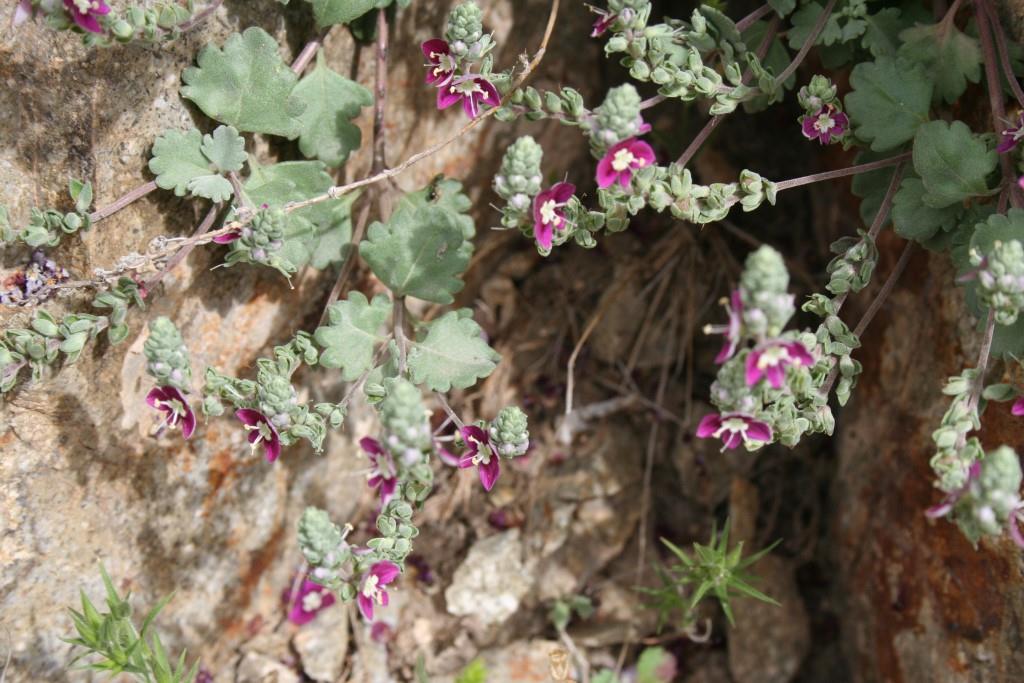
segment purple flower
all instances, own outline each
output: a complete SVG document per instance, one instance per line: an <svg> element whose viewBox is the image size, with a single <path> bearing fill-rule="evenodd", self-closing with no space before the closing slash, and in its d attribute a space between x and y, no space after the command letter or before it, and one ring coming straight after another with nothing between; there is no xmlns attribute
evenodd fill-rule
<svg viewBox="0 0 1024 683"><path fill-rule="evenodd" d="M491 82L479 75L468 75L453 79L443 87L439 87L437 99L437 109L442 110L461 101L464 111L471 119L477 117L480 113L480 104L484 103L494 107L500 106L501 100L499 93Z"/></svg>
<svg viewBox="0 0 1024 683"><path fill-rule="evenodd" d="M89 32L98 34L104 32L96 16L108 15L110 8L104 0L64 0L64 4L72 19L79 27Z"/></svg>
<svg viewBox="0 0 1024 683"><path fill-rule="evenodd" d="M724 325L708 325L704 327L704 334L724 334L724 343L714 360L715 364L722 364L731 358L735 353L742 336L742 315L743 305L740 290L736 289L732 293L729 300L722 298L722 303L725 307L728 315L728 323Z"/></svg>
<svg viewBox="0 0 1024 683"><path fill-rule="evenodd" d="M823 145L829 144L834 140L839 140L845 135L849 127L849 120L846 114L841 111L833 104L826 104L814 116L806 115L801 117L802 133L809 140L817 139Z"/></svg>
<svg viewBox="0 0 1024 683"><path fill-rule="evenodd" d="M447 86L451 81L457 68L457 63L451 53L449 44L445 40L435 38L421 43L421 49L428 62L427 66L426 83L441 88Z"/></svg>
<svg viewBox="0 0 1024 683"><path fill-rule="evenodd" d="M241 229L236 229L214 237L212 241L217 244L228 244L242 238L242 233Z"/></svg>
<svg viewBox="0 0 1024 683"><path fill-rule="evenodd" d="M261 442L264 447L265 455L268 462L273 462L279 457L281 448L280 438L276 429L267 417L255 409L238 409L235 414L238 419L243 422L248 433L248 440L254 450Z"/></svg>
<svg viewBox="0 0 1024 683"><path fill-rule="evenodd" d="M604 35L618 16L618 14L612 12L591 7L592 11L598 14L598 19L594 22L590 36L595 38Z"/></svg>
<svg viewBox="0 0 1024 683"><path fill-rule="evenodd" d="M298 591L298 596L293 596L290 588L286 589L282 597L288 609L288 620L295 625L301 626L313 620L318 612L334 604L336 599L333 593L323 586L307 578L302 581Z"/></svg>
<svg viewBox="0 0 1024 683"><path fill-rule="evenodd" d="M981 471L981 461L975 461L970 466L967 479L963 485L958 489L947 494L945 498L938 504L927 509L925 513L928 518L933 519L943 517L950 513L958 502L969 490L972 483L980 477ZM1012 520L1015 515L1010 515Z"/></svg>
<svg viewBox="0 0 1024 683"><path fill-rule="evenodd" d="M746 368L745 379L748 386L755 386L762 378L766 378L773 389L780 389L784 383L786 366L794 365L809 367L815 363L813 355L807 351L802 343L795 341L772 340L756 346L746 358Z"/></svg>
<svg viewBox="0 0 1024 683"><path fill-rule="evenodd" d="M390 452L383 448L379 441L369 437L365 437L360 440L360 448L369 455L371 463L371 472L367 484L372 488L379 488L380 501L382 506L386 505L394 495L397 484L394 462Z"/></svg>
<svg viewBox="0 0 1024 683"><path fill-rule="evenodd" d="M605 189L617 182L625 189L629 187L633 173L637 170L655 162L655 155L651 146L645 142L632 137L612 146L598 164L596 177L599 188Z"/></svg>
<svg viewBox="0 0 1024 683"><path fill-rule="evenodd" d="M720 438L723 442L723 450L736 448L740 443L747 444L756 442L767 443L773 439L773 433L771 427L766 423L743 413L725 413L721 414L709 414L700 421L696 433L699 438Z"/></svg>
<svg viewBox="0 0 1024 683"><path fill-rule="evenodd" d="M997 153L1003 154L1013 150L1024 136L1024 112L1018 118L1016 125L1008 127L1002 132L1000 141L997 147Z"/></svg>
<svg viewBox="0 0 1024 683"><path fill-rule="evenodd" d="M388 593L383 587L393 582L399 574L399 567L390 561L379 561L372 565L361 581L357 597L357 601L360 611L367 620L373 622L374 603L384 606L388 605Z"/></svg>
<svg viewBox="0 0 1024 683"><path fill-rule="evenodd" d="M196 418L186 398L178 388L171 386L163 386L152 389L146 397L146 401L149 406L159 410L165 414L165 419L163 425L168 425L173 428L181 424L183 438L187 440L193 435L196 425Z"/></svg>
<svg viewBox="0 0 1024 683"><path fill-rule="evenodd" d="M499 457L489 443L489 437L486 431L474 425L470 425L462 428L460 432L468 450L461 458L459 462L459 468L477 467L480 480L485 490L490 492L500 475Z"/></svg>
<svg viewBox="0 0 1024 683"><path fill-rule="evenodd" d="M535 198L533 203L534 235L537 242L540 246L547 250L551 249L554 230L564 231L568 226L564 212L564 208L569 199L574 195L576 187L572 184L567 182L561 182L554 185L548 190L540 192Z"/></svg>

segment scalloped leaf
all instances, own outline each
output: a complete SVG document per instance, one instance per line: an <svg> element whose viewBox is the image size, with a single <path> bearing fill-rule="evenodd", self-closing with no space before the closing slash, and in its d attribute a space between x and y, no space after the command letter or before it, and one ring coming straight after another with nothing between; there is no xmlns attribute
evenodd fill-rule
<svg viewBox="0 0 1024 683"><path fill-rule="evenodd" d="M934 86L917 64L888 57L879 57L875 61L857 64L851 72L850 83L853 89L845 98L846 109L851 118L858 137L869 142L873 151L885 151L898 146L913 138L919 126L927 121Z"/></svg>
<svg viewBox="0 0 1024 683"><path fill-rule="evenodd" d="M481 328L472 318L469 308L450 312L430 323L423 339L411 345L407 360L409 372L414 383L426 385L430 390L446 392L454 388L468 388L493 371L501 357L484 341Z"/></svg>
<svg viewBox="0 0 1024 683"><path fill-rule="evenodd" d="M343 165L351 152L359 148L362 138L360 129L350 121L357 117L363 108L373 103L372 93L363 86L342 76L328 67L325 62L324 53L319 50L315 69L302 79L294 89L293 95L304 103L305 109L300 117L301 129L299 140L300 151L308 158L317 158L333 167Z"/></svg>
<svg viewBox="0 0 1024 683"><path fill-rule="evenodd" d="M902 43L898 54L920 64L935 85L935 97L949 103L955 102L966 90L968 82L977 83L981 77L982 55L978 40L963 33L951 21L917 26L904 30L898 35Z"/></svg>
<svg viewBox="0 0 1024 683"><path fill-rule="evenodd" d="M203 136L197 129L193 128L186 131L167 130L154 141L151 158L147 167L156 175L155 181L158 187L167 190L173 190L176 196L184 196L189 189L189 184L193 179L210 173L209 162L202 152Z"/></svg>
<svg viewBox="0 0 1024 683"><path fill-rule="evenodd" d="M360 253L376 276L397 296L411 296L436 303L449 304L454 301L453 294L461 290L464 284L459 277L467 267L473 250L473 243L465 239L463 227L456 214L439 206L416 208L413 202L394 211L387 224L376 222L369 227L366 240L360 245Z"/></svg>
<svg viewBox="0 0 1024 683"><path fill-rule="evenodd" d="M378 333L390 314L391 304L385 295L379 294L370 302L361 292L353 291L346 300L339 301L331 305L328 310L330 323L317 329L313 337L323 349L319 361L321 365L332 368L340 368L343 381L351 381L372 367L375 346L384 342L386 338Z"/></svg>
<svg viewBox="0 0 1024 683"><path fill-rule="evenodd" d="M207 116L235 127L239 131L266 133L292 139L298 136L301 130L300 116L304 108L303 102L291 95L298 78L282 60L277 42L265 31L253 26L241 34L232 34L221 48L209 44L199 53L198 66L186 69L183 74L185 85L181 90L181 95L193 101Z"/></svg>
<svg viewBox="0 0 1024 683"><path fill-rule="evenodd" d="M926 242L940 232L946 232L954 227L959 216L961 206L952 206L938 209L929 207L922 202L926 190L921 180L915 177L908 177L903 179L900 187L893 200L892 217L895 232L905 238L920 242Z"/></svg>
<svg viewBox="0 0 1024 683"><path fill-rule="evenodd" d="M225 172L239 171L247 159L247 155L245 151L245 141L234 127L222 125L215 129L212 134L204 134L201 150L208 160L214 164L220 171Z"/></svg>
<svg viewBox="0 0 1024 683"><path fill-rule="evenodd" d="M942 208L972 197L990 194L986 178L995 168L998 161L997 154L982 137L974 134L967 125L960 121L954 121L950 124L943 121L934 121L922 125L915 136L913 147L913 163L915 171L921 178L926 192L922 198L923 204L933 208Z"/></svg>

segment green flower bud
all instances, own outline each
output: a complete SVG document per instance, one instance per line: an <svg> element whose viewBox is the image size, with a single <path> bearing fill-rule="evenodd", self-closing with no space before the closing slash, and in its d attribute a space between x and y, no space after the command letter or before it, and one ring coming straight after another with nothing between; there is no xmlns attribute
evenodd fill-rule
<svg viewBox="0 0 1024 683"><path fill-rule="evenodd" d="M475 2L471 0L455 6L449 15L445 37L454 55L463 55L468 51L470 46L480 40L483 35L482 12Z"/></svg>
<svg viewBox="0 0 1024 683"><path fill-rule="evenodd" d="M513 210L520 213L529 212L532 197L540 192L542 179L541 166L543 150L531 136L522 136L509 146L504 155L498 175L495 176L493 186L496 193L508 202Z"/></svg>
<svg viewBox="0 0 1024 683"><path fill-rule="evenodd" d="M980 463L980 474L971 481L967 492L957 504L954 512L955 520L967 537L975 544L982 535L999 535L1006 529L1010 515L1014 513L1020 503L1020 489L1022 474L1018 456L1013 448L1002 446L988 453Z"/></svg>
<svg viewBox="0 0 1024 683"><path fill-rule="evenodd" d="M488 430L492 444L500 455L508 458L524 455L529 445L528 419L526 414L518 406L508 406L503 409L496 418L492 421Z"/></svg>
<svg viewBox="0 0 1024 683"><path fill-rule="evenodd" d="M625 139L638 136L644 132L645 126L640 109L641 97L632 84L627 83L610 89L601 105L594 110L595 118L591 135L598 144L604 147L611 146Z"/></svg>
<svg viewBox="0 0 1024 683"><path fill-rule="evenodd" d="M1024 306L1024 246L1017 239L1004 242L997 241L988 255L983 260L976 250L972 251L971 259L979 268L977 280L979 297L984 305L994 311L996 322L1001 325L1011 325L1016 321L1021 310Z"/></svg>
<svg viewBox="0 0 1024 683"><path fill-rule="evenodd" d="M821 75L814 75L809 83L801 88L798 94L798 102L808 115L815 115L825 106L831 104L837 106L841 105L836 96L838 90L828 77Z"/></svg>
<svg viewBox="0 0 1024 683"><path fill-rule="evenodd" d="M147 371L156 381L159 386L170 385L187 392L190 388L192 379L189 352L178 329L169 318L161 316L151 321L149 327L150 333L144 345L143 351L147 359Z"/></svg>
<svg viewBox="0 0 1024 683"><path fill-rule="evenodd" d="M231 242L231 249L226 258L226 265L242 262L263 264L276 269L287 277L297 271L297 267L280 253L284 245L285 234L288 224L287 214L280 207L258 210L250 224L241 229L239 238Z"/></svg>
<svg viewBox="0 0 1024 683"><path fill-rule="evenodd" d="M380 403L380 418L386 434L386 445L394 454L401 454L409 450L425 452L431 449L431 432L428 418L429 414L423 402L420 390L413 384L402 378L392 378L385 381L388 396Z"/></svg>

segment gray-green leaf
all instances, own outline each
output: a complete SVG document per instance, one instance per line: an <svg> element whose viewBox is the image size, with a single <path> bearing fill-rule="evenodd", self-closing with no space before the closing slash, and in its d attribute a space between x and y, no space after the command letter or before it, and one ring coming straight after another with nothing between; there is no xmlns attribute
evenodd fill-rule
<svg viewBox="0 0 1024 683"><path fill-rule="evenodd" d="M227 201L233 197L233 189L230 182L222 176L217 174L207 174L205 175L197 176L190 179L187 186L188 190L191 195L210 199L215 202L222 202Z"/></svg>
<svg viewBox="0 0 1024 683"><path fill-rule="evenodd" d="M859 63L852 71L850 81L853 91L846 96L845 105L854 125L857 136L871 143L871 149L875 151L889 150L913 138L918 126L927 121L932 93L932 83L925 76L917 65L888 57L881 57L872 62Z"/></svg>
<svg viewBox="0 0 1024 683"><path fill-rule="evenodd" d="M155 140L152 151L153 155L148 164L150 171L157 176L155 181L158 187L168 190L173 190L177 196L185 196L191 179L210 174L209 163L202 151L203 136L197 129L193 128L186 131L168 130Z"/></svg>
<svg viewBox="0 0 1024 683"><path fill-rule="evenodd" d="M303 110L303 103L291 95L298 78L281 59L277 42L261 28L253 27L240 34L231 34L221 50L213 45L206 46L198 56L198 67L190 67L182 74L185 85L181 91L183 96L194 101L205 114L219 121L232 125L240 131L267 133L293 139L298 136L301 129L299 118Z"/></svg>
<svg viewBox="0 0 1024 683"><path fill-rule="evenodd" d="M336 24L351 22L377 6L377 0L305 0L313 5L314 16L319 27L324 27Z"/></svg>
<svg viewBox="0 0 1024 683"><path fill-rule="evenodd" d="M358 115L362 108L373 103L372 93L359 84L344 77L327 67L322 50L318 53L316 68L298 83L292 94L306 105L300 118L301 128L298 147L307 158L319 158L329 166L339 166L345 162L351 151L358 149L361 143L361 130L350 121Z"/></svg>
<svg viewBox="0 0 1024 683"><path fill-rule="evenodd" d="M343 381L352 381L372 366L374 347L386 339L378 333L390 314L390 302L385 295L376 295L371 303L361 292L353 291L346 300L334 303L328 310L330 323L317 329L314 335L315 340L323 349L320 358L320 364L332 368L341 368Z"/></svg>
<svg viewBox="0 0 1024 683"><path fill-rule="evenodd" d="M917 26L904 30L899 34L903 44L899 50L899 54L922 65L927 75L935 84L935 96L949 103L955 102L966 89L968 81L976 83L980 80L982 56L978 40L963 33L951 21Z"/></svg>
<svg viewBox="0 0 1024 683"><path fill-rule="evenodd" d="M913 152L914 169L922 179L925 191L922 201L924 205L934 208L942 208L974 196L989 194L986 178L996 167L997 155L980 136L975 136L964 122L955 121L950 124L943 121L934 121L921 126L914 139Z"/></svg>
<svg viewBox="0 0 1024 683"><path fill-rule="evenodd" d="M222 172L228 172L237 171L241 169L247 158L245 150L245 141L233 126L220 126L211 134L206 134L203 138L201 150L206 157L211 162Z"/></svg>
<svg viewBox="0 0 1024 683"><path fill-rule="evenodd" d="M494 369L500 357L483 339L481 329L471 317L471 313L467 308L459 311L452 311L431 323L423 340L412 345L408 355L408 367L413 383L426 385L430 390L445 392L455 388L466 388L475 384L478 379L488 376Z"/></svg>
<svg viewBox="0 0 1024 683"><path fill-rule="evenodd" d="M453 294L464 286L459 277L468 265L473 248L472 242L466 240L460 223L452 212L437 206L428 206L420 209L402 208L394 211L387 224L376 222L370 226L366 240L360 245L360 253L377 277L397 296L410 296L446 305L454 301Z"/></svg>
<svg viewBox="0 0 1024 683"><path fill-rule="evenodd" d="M894 197L892 215L895 232L905 238L921 242L928 240L941 231L949 231L955 224L960 211L959 205L938 209L929 207L921 201L926 191L920 178L908 177L903 180L900 189Z"/></svg>

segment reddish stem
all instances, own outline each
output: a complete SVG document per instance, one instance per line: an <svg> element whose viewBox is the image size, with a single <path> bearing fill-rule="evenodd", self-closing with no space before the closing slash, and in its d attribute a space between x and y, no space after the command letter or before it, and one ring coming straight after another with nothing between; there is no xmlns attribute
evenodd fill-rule
<svg viewBox="0 0 1024 683"><path fill-rule="evenodd" d="M111 216L136 201L156 190L157 186L155 181L151 181L130 191L110 204L98 209L89 216L92 223L95 224Z"/></svg>
<svg viewBox="0 0 1024 683"><path fill-rule="evenodd" d="M895 156L876 161L836 170L808 175L778 182L776 186L778 191L782 191L805 185L869 172L888 167L898 164L911 158L912 152L906 152Z"/></svg>

